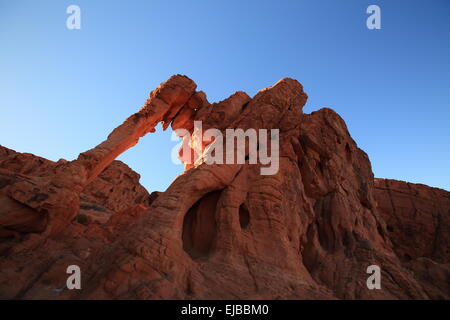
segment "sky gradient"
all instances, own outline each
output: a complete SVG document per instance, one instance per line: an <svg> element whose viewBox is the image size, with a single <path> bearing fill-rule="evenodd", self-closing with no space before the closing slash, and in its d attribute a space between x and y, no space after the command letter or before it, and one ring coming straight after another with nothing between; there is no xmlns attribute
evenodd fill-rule
<svg viewBox="0 0 450 320"><path fill-rule="evenodd" d="M196 82L199 90L205 91L210 102L220 101L239 89L251 95L286 76L300 80L309 98L304 110L309 113L326 106L336 110L344 119L354 140L369 155L375 176L421 183L450 190L450 0L418 1L345 0L285 1L102 1L98 0L8 1L0 0L0 144L20 152L29 152L55 161L61 158L72 160L80 153L97 145L116 127L143 105L150 91L174 73L185 74ZM141 183L150 191L163 191L182 170L182 166L171 163L171 150L179 142L171 140L171 129L164 132L159 127L156 133L147 135L134 147L118 157L141 175ZM67 30L66 25L66 9L71 3L81 7L81 30ZM369 30L366 26L366 9L371 3L381 7L381 30Z"/></svg>

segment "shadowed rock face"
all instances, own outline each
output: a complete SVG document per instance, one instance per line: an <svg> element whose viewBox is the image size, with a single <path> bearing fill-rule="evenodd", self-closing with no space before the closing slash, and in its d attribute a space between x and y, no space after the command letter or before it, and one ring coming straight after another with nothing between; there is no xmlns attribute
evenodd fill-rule
<svg viewBox="0 0 450 320"><path fill-rule="evenodd" d="M424 285L426 293L438 289L442 298L449 299L450 286L450 193L443 190L423 185L388 179L375 179L375 195L378 202L378 213L385 221L388 233L393 245L394 251L403 264L412 271L414 275Z"/></svg>
<svg viewBox="0 0 450 320"><path fill-rule="evenodd" d="M301 112L307 97L297 80L283 79L271 87L260 91L252 98L240 91L223 101L211 104L204 93L195 91L196 84L185 76L173 76L152 92L144 107L111 133L106 141L70 162L62 160L56 163L28 154L20 154L5 148L0 150L0 298L85 299L89 298L128 299L266 298L279 299L449 299L449 226L450 194L446 191L389 180L374 179L368 157L353 141L343 120L332 109L324 109L308 114ZM139 184L139 176L122 163L113 160L122 152L135 145L140 137L153 130L157 122L193 133L195 120L202 120L204 129L215 128L223 132L227 128L279 129L280 156L279 171L273 175L260 175L261 164L185 164L186 169L165 192L148 194ZM82 271L82 290L65 290L67 265L79 265ZM377 264L381 269L381 290L368 290L366 268ZM185 154L179 157L186 162Z"/></svg>

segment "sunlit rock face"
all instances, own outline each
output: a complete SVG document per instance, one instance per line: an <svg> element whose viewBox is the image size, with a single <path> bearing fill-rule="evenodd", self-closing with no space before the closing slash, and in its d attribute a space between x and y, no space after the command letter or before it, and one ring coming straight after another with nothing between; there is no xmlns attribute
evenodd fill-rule
<svg viewBox="0 0 450 320"><path fill-rule="evenodd" d="M210 103L203 92L197 92L195 83L185 76L175 75L154 90L142 108L117 128L98 146L81 154L76 160L54 162L29 154L22 154L6 148L0 148L0 297L26 299L200 299L449 299L449 226L450 194L442 190L390 180L374 179L369 158L353 141L343 120L331 109L323 109L306 115L301 110L308 98L299 82L286 78L250 97L241 91L218 103ZM179 157L185 163L185 171L163 192L148 193L139 183L139 175L114 158L135 145L142 136L152 131L160 121L165 129L170 126L183 139ZM279 154L276 171L266 175L261 172L268 164L251 162L247 150L244 163L207 164L205 158L213 142L194 132L196 121L201 121L203 133L210 128L225 135L227 129L278 130ZM82 273L82 290L65 290L68 265L78 265ZM381 290L367 288L367 266L378 265L381 271ZM258 150L265 147L258 141Z"/></svg>

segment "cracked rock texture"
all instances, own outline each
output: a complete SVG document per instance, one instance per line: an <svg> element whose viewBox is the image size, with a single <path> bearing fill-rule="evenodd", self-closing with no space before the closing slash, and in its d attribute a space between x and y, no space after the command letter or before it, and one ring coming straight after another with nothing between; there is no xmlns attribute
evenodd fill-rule
<svg viewBox="0 0 450 320"><path fill-rule="evenodd" d="M7 299L343 299L450 299L449 231L450 193L440 189L399 181L374 178L369 159L350 136L345 123L333 110L325 108L309 114L301 112L308 97L296 80L286 78L250 97L241 91L218 103L209 103L204 93L196 90L195 82L185 76L175 75L154 90L143 107L116 129L98 146L81 154L75 161L54 161L0 147L0 298ZM200 161L190 165L191 156L179 152L186 169L164 192L148 193L139 183L139 175L115 158L138 142L140 137L153 131L159 121L165 128L186 129L180 136ZM202 120L204 129L215 128L223 132L228 128L279 129L279 171L273 175L261 175L262 164L206 164L202 160L210 142L189 140L196 120ZM80 266L82 273L82 290L66 289L66 267L74 264ZM368 290L366 268L377 264L381 269L381 290Z"/></svg>

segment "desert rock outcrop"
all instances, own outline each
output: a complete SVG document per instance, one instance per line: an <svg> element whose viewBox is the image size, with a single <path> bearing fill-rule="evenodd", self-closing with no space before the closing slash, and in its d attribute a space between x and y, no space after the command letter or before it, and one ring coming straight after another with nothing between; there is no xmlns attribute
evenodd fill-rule
<svg viewBox="0 0 450 320"><path fill-rule="evenodd" d="M127 119L98 146L80 155L77 160L52 162L29 154L21 154L5 148L0 150L0 298L85 299L89 298L114 299L436 299L449 299L449 228L450 192L391 180L374 179L369 158L352 139L342 118L332 110L326 108L304 115L302 108L308 98L297 80L286 78L250 97L241 91L218 103L209 103L204 92L197 92L195 82L177 74L153 91L142 109ZM113 159L136 144L141 136L153 131L159 121L164 128L183 129L191 135L194 130L194 121L202 121L204 129L279 129L279 169L275 175L261 175L262 163L224 164L188 163L186 155L179 154L187 169L163 192L149 194L139 183L139 176L124 164ZM73 264L80 266L83 277L83 290L65 290L66 267ZM368 290L366 268L371 265L379 265L382 272L382 290ZM180 136L201 158L209 143L188 140L188 134Z"/></svg>

